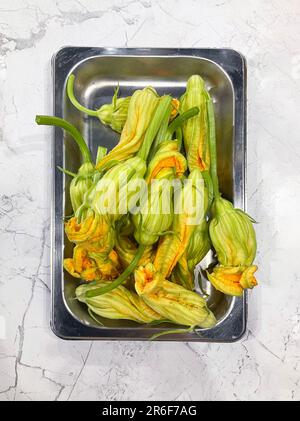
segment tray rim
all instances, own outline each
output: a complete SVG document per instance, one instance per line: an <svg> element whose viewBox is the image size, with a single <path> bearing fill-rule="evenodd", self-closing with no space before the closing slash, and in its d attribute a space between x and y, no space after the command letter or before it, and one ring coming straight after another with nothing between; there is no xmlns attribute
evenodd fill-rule
<svg viewBox="0 0 300 421"><path fill-rule="evenodd" d="M76 62L75 53L64 69L63 81L72 69L84 61L97 57L117 56L130 57L168 57L201 58L212 62L224 71L233 87L235 97L234 108L235 106L234 135L235 139L233 151L235 157L237 145L242 152L242 160L237 167L233 165L234 195L239 197L239 206L245 210L246 195L245 191L246 179L246 79L247 69L245 57L238 51L228 48L115 48L63 46L52 57L51 62L53 81L53 110L55 115L62 116L63 111L61 105L62 101L57 101L57 97L62 96L63 92L61 82L57 85L59 62L66 52L78 52L87 56ZM80 340L132 340L136 341L149 339L150 334L137 336L142 332L146 333L148 329L142 326L138 326L133 329L121 327L111 328L97 328L83 324L71 314L66 305L61 281L61 277L56 276L59 268L56 267L57 257L57 214L56 210L57 200L56 190L57 182L62 182L62 176L55 171L57 163L57 144L63 144L56 139L63 137L58 129L54 129L52 145L52 195L53 199L51 209L51 306L50 325L53 333L61 339ZM238 335L229 337L222 337L222 322L214 328L200 331L204 336L200 337L192 333L177 335L167 335L157 339L157 341L198 342L208 342L231 343L239 340L245 335L247 324L247 309L248 305L247 292L240 298L235 297L231 310L226 319L228 319L234 309L237 313L240 329ZM224 52L239 59L239 72L235 67L230 72L230 64L215 57L218 53L222 56ZM241 82L241 92L237 93L236 86L237 82ZM159 332L160 328L151 328L151 334ZM210 336L209 332L216 332L215 336ZM238 81L231 79L238 76ZM61 219L59 224L61 229Z"/></svg>

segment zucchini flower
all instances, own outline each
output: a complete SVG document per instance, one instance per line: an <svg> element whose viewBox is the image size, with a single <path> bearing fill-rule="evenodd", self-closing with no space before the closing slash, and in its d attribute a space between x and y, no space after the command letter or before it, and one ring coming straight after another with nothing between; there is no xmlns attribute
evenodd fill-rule
<svg viewBox="0 0 300 421"><path fill-rule="evenodd" d="M160 272L156 272L153 264L148 264L144 267L139 267L135 272L135 287L138 294L145 302L150 307L164 318L172 321L177 324L189 326L198 326L204 328L211 328L216 324L216 320L213 314L208 308L204 299L195 292L189 291L181 286L166 280Z"/></svg>
<svg viewBox="0 0 300 421"><path fill-rule="evenodd" d="M113 249L115 238L114 231L110 220L105 216L94 212L87 204L85 198L86 194L93 188L94 181L100 175L95 175L95 169L91 159L91 154L85 142L80 133L74 126L62 119L54 117L42 116L36 116L36 124L49 125L60 127L68 132L76 142L82 154L83 159L83 163L77 174L72 174L74 177L70 185L70 197L75 216L70 219L65 225L65 231L69 241L73 242L78 245L74 248L73 254L73 258L68 258L64 260L64 267L72 276L90 281L96 279L114 279L119 273L119 263L116 253ZM98 159L102 158L105 148L98 148ZM71 174L68 170L64 172Z"/></svg>
<svg viewBox="0 0 300 421"><path fill-rule="evenodd" d="M251 289L258 284L253 274L257 270L257 266L252 266L256 253L256 238L254 229L252 224L253 220L246 213L239 209L235 209L230 202L218 196L214 201L212 208L213 216L209 226L210 237L218 258L220 265L215 268L211 274L207 273L209 279L216 289L230 295L241 295L243 290L247 288Z"/></svg>
<svg viewBox="0 0 300 421"><path fill-rule="evenodd" d="M83 112L88 115L98 117L101 122L105 125L109 125L112 129L119 133L121 133L127 120L129 104L131 99L131 96L123 98L117 98L119 90L119 85L115 91L112 100L111 104L105 104L101 106L98 110L92 110L87 108L80 104L74 94L74 87L75 77L72 73L68 78L67 87L67 93L69 98L71 102L79 111ZM170 111L170 120L174 119L177 116L179 108L179 100L173 97L172 102L172 108Z"/></svg>
<svg viewBox="0 0 300 421"><path fill-rule="evenodd" d="M93 281L99 279L105 279L110 280L116 278L119 274L119 264L118 257L115 251L113 249L108 255L105 253L96 253L90 252L81 246L75 246L73 253L73 258L68 258L64 259L64 267L73 277L82 279L86 281Z"/></svg>
<svg viewBox="0 0 300 421"><path fill-rule="evenodd" d="M68 79L67 84L67 94L72 104L80 111L85 113L90 116L98 117L101 122L105 125L109 125L114 131L121 133L126 121L127 117L129 104L131 97L121 98L117 98L119 89L119 86L115 91L112 100L111 104L105 104L101 106L98 110L92 110L87 108L80 104L75 96L74 91L74 86L75 78L74 74L71 74Z"/></svg>
<svg viewBox="0 0 300 421"><path fill-rule="evenodd" d="M248 215L240 209L236 209L229 201L220 196L217 172L217 162L215 130L214 111L211 99L208 94L207 101L207 110L211 156L211 176L214 193L214 200L212 206L212 217L209 227L209 232L212 244L216 252L219 264L208 277L216 289L230 295L241 295L244 288L252 288L258 284L253 274L257 270L257 266L252 266L256 253L256 237L253 225L254 220Z"/></svg>
<svg viewBox="0 0 300 421"><path fill-rule="evenodd" d="M171 181L176 177L181 177L186 169L186 162L184 156L178 152L177 146L177 142L172 141L161 144L159 149L149 164L146 179L149 191L146 191L144 197L141 199L142 203L139 213L135 214L132 219L135 226L134 236L138 243L146 245L151 245L157 242L160 236L171 227L173 219L172 192L173 188Z"/></svg>
<svg viewBox="0 0 300 421"><path fill-rule="evenodd" d="M219 263L224 266L249 266L252 264L256 254L256 238L253 226L253 219L241 210L233 207L232 203L220 197L216 197L212 206L212 217L209 228L210 237L218 258Z"/></svg>
<svg viewBox="0 0 300 421"><path fill-rule="evenodd" d="M84 248L80 246L76 246L73 251L73 258L68 258L64 259L64 268L74 277L83 279L87 281L92 281L100 278L100 277L96 263L88 257L88 252Z"/></svg>
<svg viewBox="0 0 300 421"><path fill-rule="evenodd" d="M137 153L145 139L145 134L153 117L154 112L159 102L159 100L156 91L149 87L142 90L136 90L130 100L126 122L122 131L119 143L103 158L97 166L98 169L102 169L109 161L114 160L123 161L133 156Z"/></svg>
<svg viewBox="0 0 300 421"><path fill-rule="evenodd" d="M89 208L85 215L76 215L69 220L65 225L65 231L69 240L77 245L74 249L72 259L65 259L64 264L65 269L72 275L86 280L103 279L107 279L111 280L116 278L120 272L120 265L117 254L113 249L115 242L115 232L111 222L107 216L96 213Z"/></svg>
<svg viewBox="0 0 300 421"><path fill-rule="evenodd" d="M69 220L65 225L65 231L68 238L73 243L82 245L87 250L90 252L110 252L114 245L115 239L115 235L113 227L109 219L106 215L101 215L89 209L82 221L79 216L75 216L69 219Z"/></svg>
<svg viewBox="0 0 300 421"><path fill-rule="evenodd" d="M116 132L121 133L125 124L127 118L128 110L129 105L131 97L124 98L120 98L116 99L115 103L109 104L105 104L99 109L97 113L98 117L103 124L108 125Z"/></svg>
<svg viewBox="0 0 300 421"><path fill-rule="evenodd" d="M87 114L92 115L96 115L99 119L104 125L109 125L115 132L121 133L125 124L127 118L128 110L129 105L131 97L120 98L116 98L118 90L117 88L113 97L111 104L105 104L101 106L99 110L95 111L90 110Z"/></svg>
<svg viewBox="0 0 300 421"><path fill-rule="evenodd" d="M193 107L198 107L199 113L185 122L182 127L185 148L187 155L187 160L190 171L198 167L202 171L209 170L210 166L210 151L208 137L207 110L206 103L207 93L205 89L205 85L203 79L198 75L193 75L188 79L186 91L181 100L181 111L183 112Z"/></svg>
<svg viewBox="0 0 300 421"><path fill-rule="evenodd" d="M192 236L197 226L202 220L206 210L206 197L202 175L200 169L195 169L189 174L188 181L183 187L175 200L175 207L176 211L174 215L173 223L171 228L172 234L168 234L161 238L154 261L155 269L162 274L164 278L169 278L173 270L177 263L184 254Z"/></svg>
<svg viewBox="0 0 300 421"><path fill-rule="evenodd" d="M109 284L102 281L94 284L83 284L76 288L76 296L78 300L86 304L92 312L102 317L110 319L122 319L131 320L140 323L149 323L163 318L150 307L135 293L130 291L123 286L119 286L113 290L104 294L89 298L87 292L99 288L103 288Z"/></svg>
<svg viewBox="0 0 300 421"><path fill-rule="evenodd" d="M72 180L70 184L70 197L73 210L75 213L79 207L83 204L84 200L84 196L87 191L92 187L93 183L94 165L90 162L82 164L78 171L78 173Z"/></svg>
<svg viewBox="0 0 300 421"><path fill-rule="evenodd" d="M36 118L36 123L39 125L49 125L59 127L63 129L69 133L78 146L82 155L83 163L79 169L77 174L74 174L68 171L59 168L64 172L72 176L73 178L70 184L70 196L72 207L75 213L84 201L84 196L87 190L89 190L93 184L93 179L95 172L95 168L92 162L91 155L86 143L82 136L75 126L60 118L49 116L37 116Z"/></svg>
<svg viewBox="0 0 300 421"><path fill-rule="evenodd" d="M253 274L257 271L257 266L253 265L251 266L230 267L222 266L218 266L214 268L212 273L207 273L208 278L214 287L218 290L226 294L234 296L240 296L243 294L243 290L247 288L251 289L258 284Z"/></svg>

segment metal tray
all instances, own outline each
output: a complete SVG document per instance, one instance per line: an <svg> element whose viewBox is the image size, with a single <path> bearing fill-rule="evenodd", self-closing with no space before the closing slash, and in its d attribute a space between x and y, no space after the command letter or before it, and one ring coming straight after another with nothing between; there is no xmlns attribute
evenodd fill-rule
<svg viewBox="0 0 300 421"><path fill-rule="evenodd" d="M220 186L224 196L234 201L235 205L243 209L245 205L246 114L246 61L240 53L229 49L137 49L64 47L55 54L52 61L54 85L54 115L65 118L77 126L82 132L94 156L100 144L111 149L118 142L118 136L99 122L96 118L88 117L76 110L65 96L65 88L68 75L73 71L76 75L75 91L81 102L90 108L95 108L106 102L110 102L114 88L119 83L122 97L131 94L133 90L149 85L154 86L159 93L169 93L176 97L180 96L190 75L197 73L204 78L215 103ZM65 339L142 340L171 326L148 327L128 321L104 320L105 327L98 326L89 316L84 305L73 299L75 295L76 281L63 271L63 257L71 257L72 247L64 235L62 219L64 215L72 213L68 191L69 178L56 169L57 165L76 171L81 163L78 149L67 135L63 143L63 132L56 128L53 146L53 192L54 198L52 212L52 300L51 323L52 330L58 336ZM199 329L198 334L192 333L163 336L157 340L220 342L232 342L241 338L246 329L247 301L246 293L242 298L228 297L216 291L207 283L206 287L211 293L209 305L216 315L218 322L213 329ZM204 265L209 265L212 256L207 256Z"/></svg>

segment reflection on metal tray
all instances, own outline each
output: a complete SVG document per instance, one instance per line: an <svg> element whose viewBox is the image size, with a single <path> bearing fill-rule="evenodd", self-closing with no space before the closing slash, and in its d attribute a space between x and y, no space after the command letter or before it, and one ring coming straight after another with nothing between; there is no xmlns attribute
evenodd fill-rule
<svg viewBox="0 0 300 421"><path fill-rule="evenodd" d="M119 84L121 97L129 95L136 89L151 85L161 94L166 93L178 98L184 91L187 79L193 74L200 74L204 79L215 104L218 153L218 166L221 190L224 196L234 201L235 205L243 209L245 200L246 110L246 68L244 58L234 50L226 49L125 49L103 48L64 47L53 57L54 97L54 114L67 119L81 130L94 156L100 144L110 149L118 142L118 136L110 129L102 125L96 118L88 117L74 108L66 97L65 88L68 75L72 72L76 74L75 92L81 103L96 110L101 104L110 102L115 87ZM147 326L128 321L111 320L103 319L104 327L98 325L89 315L84 305L74 299L77 282L63 271L63 257L71 257L72 247L64 235L62 219L64 215L68 215L72 212L68 190L69 178L56 170L57 164L75 172L80 164L79 151L68 136L63 144L63 132L56 128L53 146L53 191L54 195L52 225L52 304L51 325L55 334L66 339L89 339L144 340L164 329L168 330L171 326ZM230 342L240 339L246 329L246 295L242 298L235 298L224 295L213 289L204 278L203 287L211 293L208 305L214 312L219 322L213 329L199 329L198 334L192 333L162 336L158 340L220 342ZM211 261L211 256L207 256L201 267L207 267Z"/></svg>

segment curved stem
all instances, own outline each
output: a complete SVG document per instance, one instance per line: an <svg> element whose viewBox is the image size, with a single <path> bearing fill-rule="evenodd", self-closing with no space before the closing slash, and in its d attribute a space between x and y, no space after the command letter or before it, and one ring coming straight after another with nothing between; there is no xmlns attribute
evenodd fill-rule
<svg viewBox="0 0 300 421"><path fill-rule="evenodd" d="M96 288L92 290L87 291L86 293L86 297L89 298L104 294L113 290L122 284L129 276L134 270L143 254L146 246L142 245L139 245L139 247L135 256L129 265L119 277L112 282L106 286L101 288Z"/></svg>
<svg viewBox="0 0 300 421"><path fill-rule="evenodd" d="M186 120L195 116L199 113L199 108L197 107L193 107L181 114L172 121L168 128L168 134L171 139L173 134Z"/></svg>
<svg viewBox="0 0 300 421"><path fill-rule="evenodd" d="M80 111L85 113L91 116L98 116L97 111L88 109L79 103L75 96L74 91L74 87L75 75L73 74L71 74L68 79L67 84L67 94L71 102L74 106L76 108Z"/></svg>
<svg viewBox="0 0 300 421"><path fill-rule="evenodd" d="M77 144L81 152L83 157L83 161L86 163L92 161L91 155L88 147L84 139L81 134L76 127L71 124L65 120L61 118L50 116L37 115L35 120L38 125L47 125L59 127L66 131L70 134Z"/></svg>
<svg viewBox="0 0 300 421"><path fill-rule="evenodd" d="M214 110L212 100L207 92L207 110L208 128L209 142L211 162L210 170L213 188L214 193L214 197L216 198L220 197L219 186L217 171L217 157L216 140L215 121Z"/></svg>
<svg viewBox="0 0 300 421"><path fill-rule="evenodd" d="M57 169L64 173L65 174L66 174L74 178L78 175L77 174L63 168L59 166L57 166Z"/></svg>

